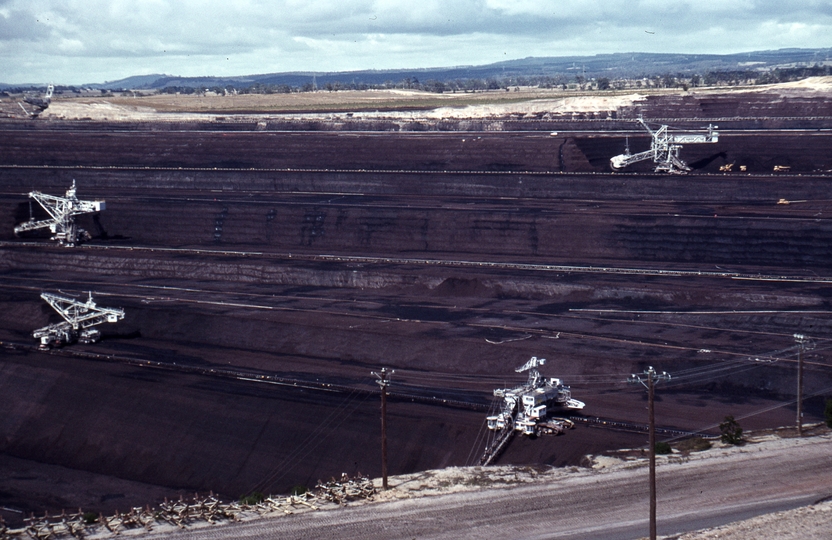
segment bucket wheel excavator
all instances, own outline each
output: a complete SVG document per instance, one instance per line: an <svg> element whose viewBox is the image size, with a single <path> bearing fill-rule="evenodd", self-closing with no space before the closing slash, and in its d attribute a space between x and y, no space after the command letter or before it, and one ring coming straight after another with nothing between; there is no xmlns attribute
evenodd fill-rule
<svg viewBox="0 0 832 540"><path fill-rule="evenodd" d="M624 154L611 157L610 164L613 171L619 171L630 165L644 160L651 159L656 163L655 172L665 172L675 174L683 174L689 172L691 168L678 156L683 144L717 143L718 139L717 126L709 125L706 133L671 133L668 125L662 125L656 130L652 129L641 117L638 121L651 137L651 146L649 150L631 155L628 143Z"/></svg>
<svg viewBox="0 0 832 540"><path fill-rule="evenodd" d="M90 292L86 302L51 293L43 292L40 297L45 301L57 312L63 317L64 321L47 326L33 331L33 337L40 340L40 349L46 349L76 342L85 343L94 343L101 339L101 332L94 327L104 323L115 323L124 318L125 314L123 309L100 307L94 301Z"/></svg>
<svg viewBox="0 0 832 540"><path fill-rule="evenodd" d="M30 117L35 118L46 109L48 108L51 103L51 99L53 95L54 88L53 84L49 84L46 92L43 96L31 95L24 95L23 102L18 102L18 104L25 114ZM27 110L23 103L24 102L29 105L32 109L31 111Z"/></svg>
<svg viewBox="0 0 832 540"><path fill-rule="evenodd" d="M67 190L64 197L50 195L35 191L29 192L29 197L35 200L49 214L50 218L43 220L36 220L31 216L29 221L18 224L14 229L15 236L25 232L39 229L48 228L53 235L51 239L57 241L59 245L71 247L91 238L88 232L76 226L76 216L100 212L105 209L105 201L82 201L77 198L75 180L73 180L71 187Z"/></svg>
<svg viewBox="0 0 832 540"><path fill-rule="evenodd" d="M537 368L545 364L546 359L533 357L522 366L515 369L518 374L528 370L528 379L526 384L512 388L494 389L493 396L504 399L498 414L486 417L488 429L495 433L494 439L486 447L480 459L480 465L490 465L506 447L516 432L532 437L540 435L555 435L563 433L574 426L573 421L553 415L559 412L571 410L583 410L585 403L572 398L570 387L564 385L561 379L543 377Z"/></svg>

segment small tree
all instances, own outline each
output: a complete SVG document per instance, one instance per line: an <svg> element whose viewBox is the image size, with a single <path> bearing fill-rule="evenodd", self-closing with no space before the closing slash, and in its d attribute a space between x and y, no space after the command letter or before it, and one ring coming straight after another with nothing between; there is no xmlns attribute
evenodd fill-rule
<svg viewBox="0 0 832 540"><path fill-rule="evenodd" d="M832 428L832 398L827 398L825 406L825 411L824 411L826 423L828 427Z"/></svg>
<svg viewBox="0 0 832 540"><path fill-rule="evenodd" d="M721 433L721 441L727 444L737 445L742 443L743 439L742 435L743 431L739 424L732 415L728 415L719 426Z"/></svg>
<svg viewBox="0 0 832 540"><path fill-rule="evenodd" d="M260 492L254 492L246 496L241 497L240 501L242 504L251 505L259 504L265 500L265 496Z"/></svg>
<svg viewBox="0 0 832 540"><path fill-rule="evenodd" d="M660 441L655 444L655 450L656 454L661 455L666 455L672 453L672 448L670 444L666 442Z"/></svg>

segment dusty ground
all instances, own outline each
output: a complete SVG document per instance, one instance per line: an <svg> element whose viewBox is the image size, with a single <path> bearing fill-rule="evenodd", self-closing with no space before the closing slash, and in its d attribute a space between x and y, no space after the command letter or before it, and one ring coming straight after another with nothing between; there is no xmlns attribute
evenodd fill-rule
<svg viewBox="0 0 832 540"><path fill-rule="evenodd" d="M540 119L505 120L499 132L392 133L280 131L295 120L273 118L162 124L48 120L4 123L0 173L2 319L0 451L34 471L39 464L155 487L158 493L215 490L233 498L256 489L278 492L343 472L378 474L378 406L370 371L385 365L397 370L391 405L391 471L408 472L475 463L484 443L482 428L491 390L522 381L512 370L533 355L549 358L546 375L562 377L588 406L584 415L623 422L631 432L584 424L562 437L514 440L500 463L580 466L582 455L644 444L645 394L622 380L650 365L673 373L675 381L660 390L659 412L663 428L710 432L729 413L750 430L794 423L795 333L808 333L819 345L807 354L806 420L818 419L831 386L827 349L832 332L829 310L830 229L828 100L813 91L800 97L668 96L616 104L617 113L677 114L680 120L745 116L714 147L686 147L682 155L697 167L693 176L609 175L607 162L625 144L622 134L610 134L600 119L569 116L567 134ZM94 346L75 346L50 354L32 351L31 331L55 319L36 297L44 289L79 294L92 289L103 304L124 307L129 316ZM29 217L28 190L61 194L75 178L82 198L107 199L107 211L81 224L96 236L89 246L73 250L49 246L44 237L13 238L11 227ZM0 505L36 511L92 504L102 509L147 502L124 484L97 495L123 494L103 501L77 487L83 480L50 472L15 475L12 465ZM749 166L749 174L720 174L718 166L735 161ZM779 132L784 123L812 125L812 133ZM27 488L30 477L44 479L45 490ZM773 175L775 164L791 164L790 173Z"/></svg>
<svg viewBox="0 0 832 540"><path fill-rule="evenodd" d="M480 104L460 104L447 105L445 101L427 101L422 105L426 110L415 112L385 111L364 111L354 114L350 118L417 118L434 119L500 117L512 114L522 115L611 112L622 106L631 105L644 97L637 94L619 96L601 97L580 96L555 99L538 99L532 102ZM201 103L201 98L194 98L186 104L170 104L170 111L166 111L165 103L156 103L146 98L136 98L142 100L135 104L125 99L94 100L88 103L72 101L56 101L43 113L42 118L77 120L81 119L119 121L178 121L203 119L205 114L215 115L234 114L238 107L244 114L250 114L250 108L257 108L256 104L243 104L225 109L222 103L212 102L223 98L204 98L208 103ZM295 105L299 112L294 114L307 118L311 116L307 109L324 108L328 105L310 106L302 103ZM189 108L193 106L194 111L180 112L180 108ZM324 116L332 116L332 110L320 114ZM270 104L271 107L282 107Z"/></svg>
<svg viewBox="0 0 832 540"><path fill-rule="evenodd" d="M615 110L615 104L632 101L632 97L620 96L610 92L608 97L595 97L573 92L532 88L524 88L520 91L493 91L473 93L450 93L440 94L418 91L396 90L327 92L323 91L291 94L208 96L178 95L159 95L130 98L119 97L105 98L76 98L56 100L46 114L58 117L70 117L82 114L85 110L95 114L96 107L106 105L113 111L119 110L136 112L238 114L255 113L313 113L350 112L362 115L377 112L382 115L425 115L429 110L432 117L443 114L478 116L485 114L548 111L554 105L572 103L575 110Z"/></svg>
<svg viewBox="0 0 832 540"><path fill-rule="evenodd" d="M799 540L806 539L821 540L827 538L832 527L832 500L788 511L772 513L723 526L680 535L667 537L668 539L689 540L748 540L760 538L776 538L784 540Z"/></svg>
<svg viewBox="0 0 832 540"><path fill-rule="evenodd" d="M549 491L548 498L558 498L557 486L570 486L570 492L580 499L584 490L624 490L622 482L631 483L636 492L643 491L646 458L636 450L616 452L619 457L589 456L582 467L556 468L541 466L452 467L389 477L389 490L381 491L381 478L373 480L379 491L371 500L356 499L347 503L347 509L321 499L313 499L304 504L295 503L263 513L247 510L238 517L240 523L212 525L200 520L190 522L184 531L162 521L153 523L150 529L122 529L119 535L132 538L177 536L187 538L269 537L276 534L291 539L299 532L327 537L329 526L341 522L353 533L366 537L378 537L377 524L388 509L397 505L401 506L401 518L384 529L383 538L401 537L401 523L410 523L411 530L403 537L469 537L478 534L452 527L446 530L420 523L419 512L422 507L441 523L443 515L430 507L452 506L456 521L468 520L465 494L469 494L473 512L486 497L499 501L527 501L527 506L534 507L535 523L544 522L549 509L534 501L536 491ZM798 439L788 430L779 430L774 434L746 434L746 443L738 447L712 441L709 449L690 452L680 441L672 455L658 456L657 473L660 490L658 519L661 530L689 530L696 521L684 520L685 509L679 507L678 489L673 487L677 476L691 476L687 486L694 494L699 487L708 487L708 497L692 496L686 510L694 509L699 521L715 520L725 525L691 532L660 534L660 538L678 540L775 538L792 539L826 539L832 520L832 503L828 500L822 461L815 461L819 477L814 484L807 483L807 469L786 464L804 459L801 454L822 452L829 443L829 431L824 425L808 426L806 438ZM560 518L550 522L548 532L566 537L637 538L641 524L634 528L610 522L605 509L595 512L597 523L594 527L577 519L571 526L558 523L572 513L569 498L559 504ZM697 469L719 479L722 470L736 472L759 491L783 481L790 487L781 489L785 507L799 506L792 509L760 515L757 506L769 506L772 502L754 492L730 489L728 479L698 486L695 480ZM488 535L498 535L501 530L517 531L517 523L510 523L512 512L497 512L489 518ZM642 497L636 497L631 513L635 515L634 523L644 523ZM100 526L85 530L88 538L108 538L113 535ZM779 455L780 465L764 468L760 456ZM803 501L808 493L811 504L790 502L796 494ZM722 514L720 507L732 507L735 513ZM733 521L731 516L750 515L755 517ZM473 528L482 529L483 525L477 521ZM605 498L600 493L592 496L599 500ZM356 513L366 516L355 520ZM24 466L19 473L30 472Z"/></svg>
<svg viewBox="0 0 832 540"><path fill-rule="evenodd" d="M649 95L653 97L717 96L751 94L764 94L797 98L828 93L832 88L830 77L817 77L790 83L726 89L704 88L686 92L674 89L648 89L632 91L585 92L524 88L517 91L494 91L474 93L451 93L441 94L402 90L311 92L291 94L209 96L187 95L156 95L150 96L55 99L52 104L43 114L43 118L121 121L178 121L203 119L208 115L256 115L261 119L271 114L289 115L296 114L309 118L349 112L349 118L444 119L498 118L510 116L559 116L576 114L612 116L622 109L643 102ZM10 113L20 113L12 106Z"/></svg>
<svg viewBox="0 0 832 540"><path fill-rule="evenodd" d="M816 77L789 83L736 88L702 88L686 92L676 89L652 89L596 92L522 87L508 92L503 90L472 93L461 92L440 94L406 90L385 90L328 92L324 91L289 94L254 94L221 96L209 95L161 95L121 97L55 99L46 116L61 118L126 118L141 119L145 113L212 113L219 114L317 112L349 112L364 115L376 112L382 115L406 111L400 114L423 116L444 118L451 117L469 118L513 114L543 113L556 114L579 112L614 112L620 107L645 98L647 94L655 96L680 95L699 95L752 92L781 94L793 96L812 92L828 92L832 87L829 77Z"/></svg>
<svg viewBox="0 0 832 540"><path fill-rule="evenodd" d="M323 109L320 115L331 116L333 112L353 111L358 105L360 112L351 114L350 118L438 119L500 117L511 115L529 115L585 113L611 113L623 106L629 106L645 97L638 94L616 95L598 97L590 96L551 97L547 94L490 100L458 99L450 96L446 99L420 94L415 95L411 106L386 94L379 97L381 107L395 106L396 110L372 110L372 100L352 100L352 95L321 99L313 94L304 99L305 94L301 94L285 103L266 96L244 96L203 98L193 97L180 99L155 97L144 97L133 100L122 98L83 100L57 100L43 113L42 118L123 121L179 121L201 119L202 115L251 114L253 110L266 109L265 114L285 113L297 110L296 116L313 117L316 110ZM415 111L400 111L414 106Z"/></svg>
<svg viewBox="0 0 832 540"><path fill-rule="evenodd" d="M390 478L390 490L379 494L377 501L393 500L491 488L502 485L507 487L531 483L555 483L569 475L578 473L578 468L548 469L532 467L497 467L467 469L451 468ZM832 501L826 500L809 506L763 515L717 527L678 535L660 536L668 540L710 540L714 539L747 540L762 538L776 538L785 540L820 539L828 538L832 525ZM590 456L593 470L614 473L618 470L625 470L634 464L643 462L644 457L623 459L603 456ZM727 446L715 440L712 449L685 455L685 459L709 459L718 454L727 455L736 460L735 467L742 467L743 454L740 448ZM763 452L790 444L789 439L782 439L777 436L751 436L745 450L752 448ZM679 458L678 450L675 457L658 456L659 466Z"/></svg>
<svg viewBox="0 0 832 540"><path fill-rule="evenodd" d="M448 468L389 478L390 490L378 494L372 501L355 501L340 509L327 504L320 513L298 506L290 517L278 512L259 518L247 514L242 523L210 527L202 525L175 535L182 538L268 537L275 534L288 539L312 535L323 539L345 534L370 538L473 538L511 533L532 537L597 538L638 538L645 529L646 499L643 495L646 470L645 457L620 460L595 460L591 468L502 467ZM736 448L716 442L710 450L657 457L658 522L661 539L827 538L832 514L832 503L821 501L828 492L827 472L829 433L824 427L822 435L801 439L753 435L745 445ZM694 532L668 534L661 531L690 530L692 524L711 521L728 522L733 515L754 515L760 511L755 508L770 506L779 496L786 507L798 507ZM605 501L612 498L609 505L575 512L586 501ZM150 533L151 538L174 534L170 528L163 525ZM810 505L788 502L809 497ZM742 484L754 485L752 492Z"/></svg>

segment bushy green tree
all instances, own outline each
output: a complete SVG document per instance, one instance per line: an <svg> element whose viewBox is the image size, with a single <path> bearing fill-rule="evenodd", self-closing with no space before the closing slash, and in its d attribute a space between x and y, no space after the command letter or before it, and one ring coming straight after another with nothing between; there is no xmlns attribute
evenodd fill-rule
<svg viewBox="0 0 832 540"><path fill-rule="evenodd" d="M721 433L721 441L727 444L737 445L743 443L743 431L739 424L732 415L728 415L719 426Z"/></svg>

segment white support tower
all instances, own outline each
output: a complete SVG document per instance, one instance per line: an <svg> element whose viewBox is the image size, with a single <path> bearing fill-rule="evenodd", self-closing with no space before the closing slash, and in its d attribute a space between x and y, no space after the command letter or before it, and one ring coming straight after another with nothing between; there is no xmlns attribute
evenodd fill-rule
<svg viewBox="0 0 832 540"><path fill-rule="evenodd" d="M123 309L117 308L108 308L97 306L89 292L89 298L85 302L51 293L43 292L40 297L44 300L64 318L63 322L48 325L33 332L33 337L40 340L40 348L44 349L54 346L60 346L78 341L82 343L93 343L99 340L101 336L100 331L92 327L105 323L115 323L124 318L125 314Z"/></svg>
<svg viewBox="0 0 832 540"><path fill-rule="evenodd" d="M64 197L50 195L35 191L29 193L29 197L37 201L50 216L50 219L36 221L32 216L29 221L18 224L14 229L15 236L25 232L44 228L48 228L53 235L51 239L56 241L61 245L72 247L78 243L90 239L90 235L83 229L78 228L75 221L76 216L100 212L105 209L106 201L82 201L77 198L75 180L73 180L71 187L67 190Z"/></svg>
<svg viewBox="0 0 832 540"><path fill-rule="evenodd" d="M611 158L610 163L612 170L618 171L634 163L650 159L656 163L655 171L682 174L691 171L690 167L678 156L683 144L691 144L714 143L718 142L717 126L709 125L706 133L670 133L668 125L662 125L656 130L651 129L642 118L638 118L638 122L648 131L652 138L650 150L631 155L628 144L624 153Z"/></svg>

